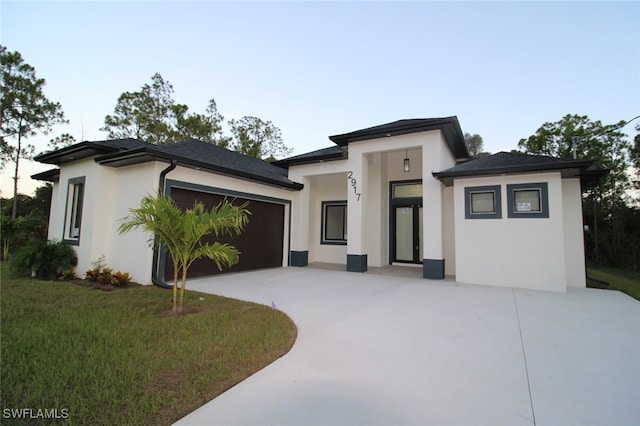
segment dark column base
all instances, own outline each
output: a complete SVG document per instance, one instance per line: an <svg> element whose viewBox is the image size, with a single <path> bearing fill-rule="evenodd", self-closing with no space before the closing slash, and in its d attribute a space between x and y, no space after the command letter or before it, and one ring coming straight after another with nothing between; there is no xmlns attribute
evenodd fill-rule
<svg viewBox="0 0 640 426"><path fill-rule="evenodd" d="M367 254L359 255L355 255L347 254L347 271L352 272L367 272Z"/></svg>
<svg viewBox="0 0 640 426"><path fill-rule="evenodd" d="M445 260L429 259L423 259L423 278L432 279L444 279L445 264Z"/></svg>
<svg viewBox="0 0 640 426"><path fill-rule="evenodd" d="M290 266L299 267L304 267L308 266L308 251L290 251Z"/></svg>

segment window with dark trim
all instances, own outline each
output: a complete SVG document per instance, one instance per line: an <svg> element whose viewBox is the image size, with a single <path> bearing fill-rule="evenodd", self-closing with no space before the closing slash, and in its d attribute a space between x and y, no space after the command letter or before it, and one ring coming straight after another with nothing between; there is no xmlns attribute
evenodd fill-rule
<svg viewBox="0 0 640 426"><path fill-rule="evenodd" d="M79 242L82 220L83 203L84 195L85 177L79 177L68 180L65 217L65 222L63 240L71 244L78 244Z"/></svg>
<svg viewBox="0 0 640 426"><path fill-rule="evenodd" d="M508 218L549 218L548 185L545 181L540 183L520 184L515 184L507 185Z"/></svg>
<svg viewBox="0 0 640 426"><path fill-rule="evenodd" d="M347 245L347 201L326 201L322 202L322 215L321 244Z"/></svg>
<svg viewBox="0 0 640 426"><path fill-rule="evenodd" d="M500 185L465 187L465 219L498 219L502 218L501 196L501 189Z"/></svg>

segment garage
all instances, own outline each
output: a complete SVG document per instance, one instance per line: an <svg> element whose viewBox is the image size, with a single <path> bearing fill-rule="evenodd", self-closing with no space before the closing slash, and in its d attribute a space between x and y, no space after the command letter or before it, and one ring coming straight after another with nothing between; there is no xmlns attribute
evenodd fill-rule
<svg viewBox="0 0 640 426"><path fill-rule="evenodd" d="M248 210L252 213L242 235L235 236L222 236L218 238L218 242L232 244L241 252L239 262L231 268L224 268L221 272L214 262L206 258L195 261L189 269L188 278L216 275L222 273L244 271L283 266L283 262L285 211L284 204L249 198L234 197L226 195L173 187L171 191L171 196L179 207L183 209L191 208L198 201L203 203L208 209L220 203L226 198L236 206L248 202ZM170 258L167 258L165 264L165 280L169 281L173 280L173 266ZM216 241L213 236L210 241Z"/></svg>

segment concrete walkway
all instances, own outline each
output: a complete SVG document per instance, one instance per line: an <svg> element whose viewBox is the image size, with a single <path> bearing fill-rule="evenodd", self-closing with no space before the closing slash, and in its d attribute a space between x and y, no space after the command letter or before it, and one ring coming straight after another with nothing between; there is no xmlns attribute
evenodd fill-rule
<svg viewBox="0 0 640 426"><path fill-rule="evenodd" d="M298 339L289 353L176 423L182 425L603 425L640 425L640 302L613 290L573 289L564 294L460 284L452 281L437 281L306 268L280 268L189 281L186 288L271 305L287 313L298 326Z"/></svg>

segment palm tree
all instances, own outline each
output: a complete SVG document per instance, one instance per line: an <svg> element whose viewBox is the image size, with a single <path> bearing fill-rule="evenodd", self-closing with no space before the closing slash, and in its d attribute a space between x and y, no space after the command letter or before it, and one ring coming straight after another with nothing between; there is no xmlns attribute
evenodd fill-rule
<svg viewBox="0 0 640 426"><path fill-rule="evenodd" d="M193 208L182 211L171 198L158 193L156 197L146 196L142 200L139 208L130 209L130 214L122 220L119 230L121 234L140 227L147 232L151 232L153 236L150 240L155 247L164 246L171 257L174 271L173 288L173 313L183 312L183 303L188 269L195 260L204 257L212 259L220 270L225 266L230 267L238 262L240 253L234 246L219 242L209 243L203 241L204 237L212 234L216 237L241 233L251 213L246 209L248 202L236 207L226 199L208 211L201 202L196 202ZM181 273L180 297L178 302L178 278Z"/></svg>

